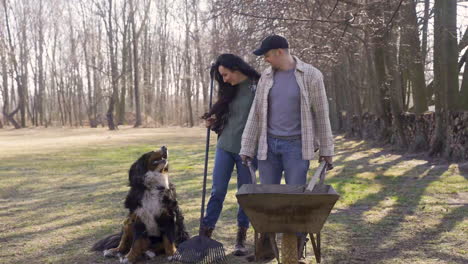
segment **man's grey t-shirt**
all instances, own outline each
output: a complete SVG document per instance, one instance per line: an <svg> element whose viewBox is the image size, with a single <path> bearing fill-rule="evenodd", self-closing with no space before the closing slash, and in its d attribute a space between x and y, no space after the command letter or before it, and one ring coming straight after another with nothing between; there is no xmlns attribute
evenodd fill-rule
<svg viewBox="0 0 468 264"><path fill-rule="evenodd" d="M268 101L268 133L277 136L296 136L301 135L301 127L300 88L295 77L295 68L287 71L276 71L274 75L274 82L272 87L269 92Z"/></svg>

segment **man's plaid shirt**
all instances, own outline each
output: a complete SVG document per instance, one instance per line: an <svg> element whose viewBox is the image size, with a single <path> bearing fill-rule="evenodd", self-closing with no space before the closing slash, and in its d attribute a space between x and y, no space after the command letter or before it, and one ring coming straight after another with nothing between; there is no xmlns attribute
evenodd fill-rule
<svg viewBox="0 0 468 264"><path fill-rule="evenodd" d="M301 118L302 156L304 160L310 160L314 159L314 148L319 147L319 156L334 156L334 145L329 116L329 111L328 102L324 85L322 73L317 69L311 65L303 62L294 56L296 63L295 77L300 88L301 96ZM258 145L257 158L260 160L266 160L268 148L267 143L267 127L268 95L270 90L273 85L273 77L274 73L271 67L268 67L262 74L257 86L257 90L242 137L240 154L253 157Z"/></svg>

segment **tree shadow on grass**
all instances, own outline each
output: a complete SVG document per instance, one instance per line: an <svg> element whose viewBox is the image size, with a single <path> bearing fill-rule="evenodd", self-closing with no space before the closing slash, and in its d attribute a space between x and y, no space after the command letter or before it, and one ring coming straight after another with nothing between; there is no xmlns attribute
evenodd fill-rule
<svg viewBox="0 0 468 264"><path fill-rule="evenodd" d="M328 252L327 263L340 263L344 261L364 261L368 263L378 263L382 257L392 252L392 256L401 256L407 250L401 241L407 241L412 244L412 249L418 249L418 240L400 236L406 227L406 216L414 215L428 186L432 183L439 180L442 174L448 169L448 165L429 166L430 160L423 164L417 165L406 171L403 175L391 177L382 175L386 172L381 172L373 180L382 187L378 192L369 194L357 200L348 208L335 210L329 219L329 223L343 225L344 234L340 234L338 239L336 234L329 234L332 243L339 243L348 247L339 254ZM409 159L402 156L392 161L381 164L370 163L370 159L375 158L379 153L351 161L343 161L343 155L341 160L343 167L356 168L359 164L363 168L351 170L355 175L342 175L338 173L328 181L344 196L348 195L343 188L351 181L355 180L364 181L356 176L360 173L376 171L378 167L384 167L389 169ZM394 203L387 207L383 216L377 221L369 221L366 214L390 198L394 199ZM428 232L432 236L436 236L440 233L450 231L456 223L464 219L459 216L451 219L452 224L444 225L447 229L436 228ZM459 263L460 256L452 256L453 263ZM424 177L413 175L425 175Z"/></svg>

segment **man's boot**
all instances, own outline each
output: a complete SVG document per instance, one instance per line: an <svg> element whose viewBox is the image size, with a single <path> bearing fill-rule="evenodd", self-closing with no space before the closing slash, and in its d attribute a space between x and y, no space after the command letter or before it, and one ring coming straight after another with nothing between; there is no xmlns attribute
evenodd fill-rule
<svg viewBox="0 0 468 264"><path fill-rule="evenodd" d="M243 256L247 255L248 252L246 247L245 246L247 232L248 228L244 227L238 227L238 231L237 232L235 249L233 254L236 256Z"/></svg>
<svg viewBox="0 0 468 264"><path fill-rule="evenodd" d="M200 231L199 235L208 237L209 239L210 237L211 239L212 235L214 228L209 227L201 225L203 226L200 227Z"/></svg>

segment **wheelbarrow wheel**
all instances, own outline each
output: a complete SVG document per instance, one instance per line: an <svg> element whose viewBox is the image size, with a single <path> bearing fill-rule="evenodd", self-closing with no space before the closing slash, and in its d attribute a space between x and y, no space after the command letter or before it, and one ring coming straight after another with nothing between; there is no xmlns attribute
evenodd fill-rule
<svg viewBox="0 0 468 264"><path fill-rule="evenodd" d="M281 254L282 264L297 264L298 260L297 237L295 233L284 233L283 235L281 247Z"/></svg>

